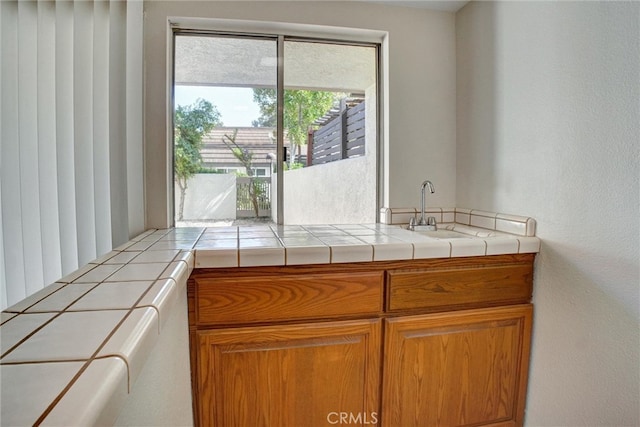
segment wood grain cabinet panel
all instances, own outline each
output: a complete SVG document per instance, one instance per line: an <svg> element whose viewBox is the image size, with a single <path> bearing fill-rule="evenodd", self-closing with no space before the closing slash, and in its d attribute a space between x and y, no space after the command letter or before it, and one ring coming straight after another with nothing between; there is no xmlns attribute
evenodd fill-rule
<svg viewBox="0 0 640 427"><path fill-rule="evenodd" d="M495 256L309 266L294 266L195 270L188 283L191 364L195 425L206 427L373 425L385 427L438 426L521 426L524 415L532 321L533 253Z"/></svg>
<svg viewBox="0 0 640 427"><path fill-rule="evenodd" d="M403 427L418 426L519 426L523 423L532 318L532 304L506 307L403 317L387 320L385 335L385 353L382 408L382 425Z"/></svg>
<svg viewBox="0 0 640 427"><path fill-rule="evenodd" d="M441 310L445 308L454 309L481 305L502 305L528 302L532 296L533 273L533 267L531 263L522 264L443 269L400 271L389 271L387 310L392 311L422 309Z"/></svg>
<svg viewBox="0 0 640 427"><path fill-rule="evenodd" d="M384 273L380 271L348 274L320 274L219 278L196 278L196 311L197 323L202 325L237 324L273 321L296 320L311 318L326 318L381 313L383 306L383 287Z"/></svg>
<svg viewBox="0 0 640 427"><path fill-rule="evenodd" d="M327 426L342 413L349 413L372 420L377 416L379 406L380 372L381 320L369 320L222 329L197 332L199 363L198 391L201 409L199 422L200 426L276 426L280 427Z"/></svg>

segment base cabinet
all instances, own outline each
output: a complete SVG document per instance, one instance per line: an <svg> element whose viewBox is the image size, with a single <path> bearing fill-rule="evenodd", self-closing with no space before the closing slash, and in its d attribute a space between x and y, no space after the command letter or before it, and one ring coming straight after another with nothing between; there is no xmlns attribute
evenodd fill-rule
<svg viewBox="0 0 640 427"><path fill-rule="evenodd" d="M532 318L532 304L515 306L386 319L381 421L383 426L517 426L523 423Z"/></svg>
<svg viewBox="0 0 640 427"><path fill-rule="evenodd" d="M371 320L241 328L230 328L197 332L200 362L198 391L202 405L200 413L200 426L328 426L346 413L362 419L375 420L379 406L379 389L381 320Z"/></svg>
<svg viewBox="0 0 640 427"><path fill-rule="evenodd" d="M191 365L195 421L198 426L284 427L348 425L396 427L515 426L523 425L532 323L533 254L331 265L194 270L188 286Z"/></svg>

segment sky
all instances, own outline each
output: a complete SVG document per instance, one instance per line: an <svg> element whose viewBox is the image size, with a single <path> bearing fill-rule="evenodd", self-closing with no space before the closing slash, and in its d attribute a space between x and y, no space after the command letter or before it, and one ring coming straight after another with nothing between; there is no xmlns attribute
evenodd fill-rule
<svg viewBox="0 0 640 427"><path fill-rule="evenodd" d="M257 119L260 115L260 111L258 105L253 102L253 91L249 88L223 87L195 86L184 86L180 85L175 87L175 104L185 106L192 104L200 97L212 103L221 114L221 119L224 126L237 127L250 127L252 120Z"/></svg>

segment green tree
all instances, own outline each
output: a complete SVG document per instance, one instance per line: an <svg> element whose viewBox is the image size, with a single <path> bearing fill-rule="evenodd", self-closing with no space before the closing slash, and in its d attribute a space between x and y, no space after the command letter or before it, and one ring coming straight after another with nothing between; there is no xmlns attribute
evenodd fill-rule
<svg viewBox="0 0 640 427"><path fill-rule="evenodd" d="M283 114L284 126L288 138L292 145L292 150L299 150L301 145L306 143L309 128L317 119L321 117L332 107L334 102L343 94L334 92L303 90L284 90L284 110ZM253 88L253 99L259 106L262 117L252 122L253 126L259 126L276 127L277 100L275 89ZM293 167L293 151L289 167Z"/></svg>
<svg viewBox="0 0 640 427"><path fill-rule="evenodd" d="M231 151L236 158L240 161L245 168L247 176L249 177L248 191L250 200L254 209L255 217L259 217L259 199L263 194L263 190L256 179L252 163L253 163L253 152L239 146L236 142L236 140L238 129L235 129L233 135L231 136L224 134L222 141Z"/></svg>
<svg viewBox="0 0 640 427"><path fill-rule="evenodd" d="M178 106L175 111L174 120L174 178L181 191L179 205L178 220L183 220L184 199L187 188L187 180L200 170L202 162L200 151L202 147L202 139L204 135L216 126L221 126L220 114L215 106L208 101L198 98L194 104L187 106Z"/></svg>

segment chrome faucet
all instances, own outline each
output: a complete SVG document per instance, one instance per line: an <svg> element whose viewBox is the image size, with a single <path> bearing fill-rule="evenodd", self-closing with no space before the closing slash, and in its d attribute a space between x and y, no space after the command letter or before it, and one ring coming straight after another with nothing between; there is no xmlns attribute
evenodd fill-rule
<svg viewBox="0 0 640 427"><path fill-rule="evenodd" d="M427 187L432 194L435 192L434 187L431 181L427 180L422 183L421 192L421 216L418 225L435 225L435 218L430 217L429 220L425 219L425 212L426 208L425 201L425 190Z"/></svg>

